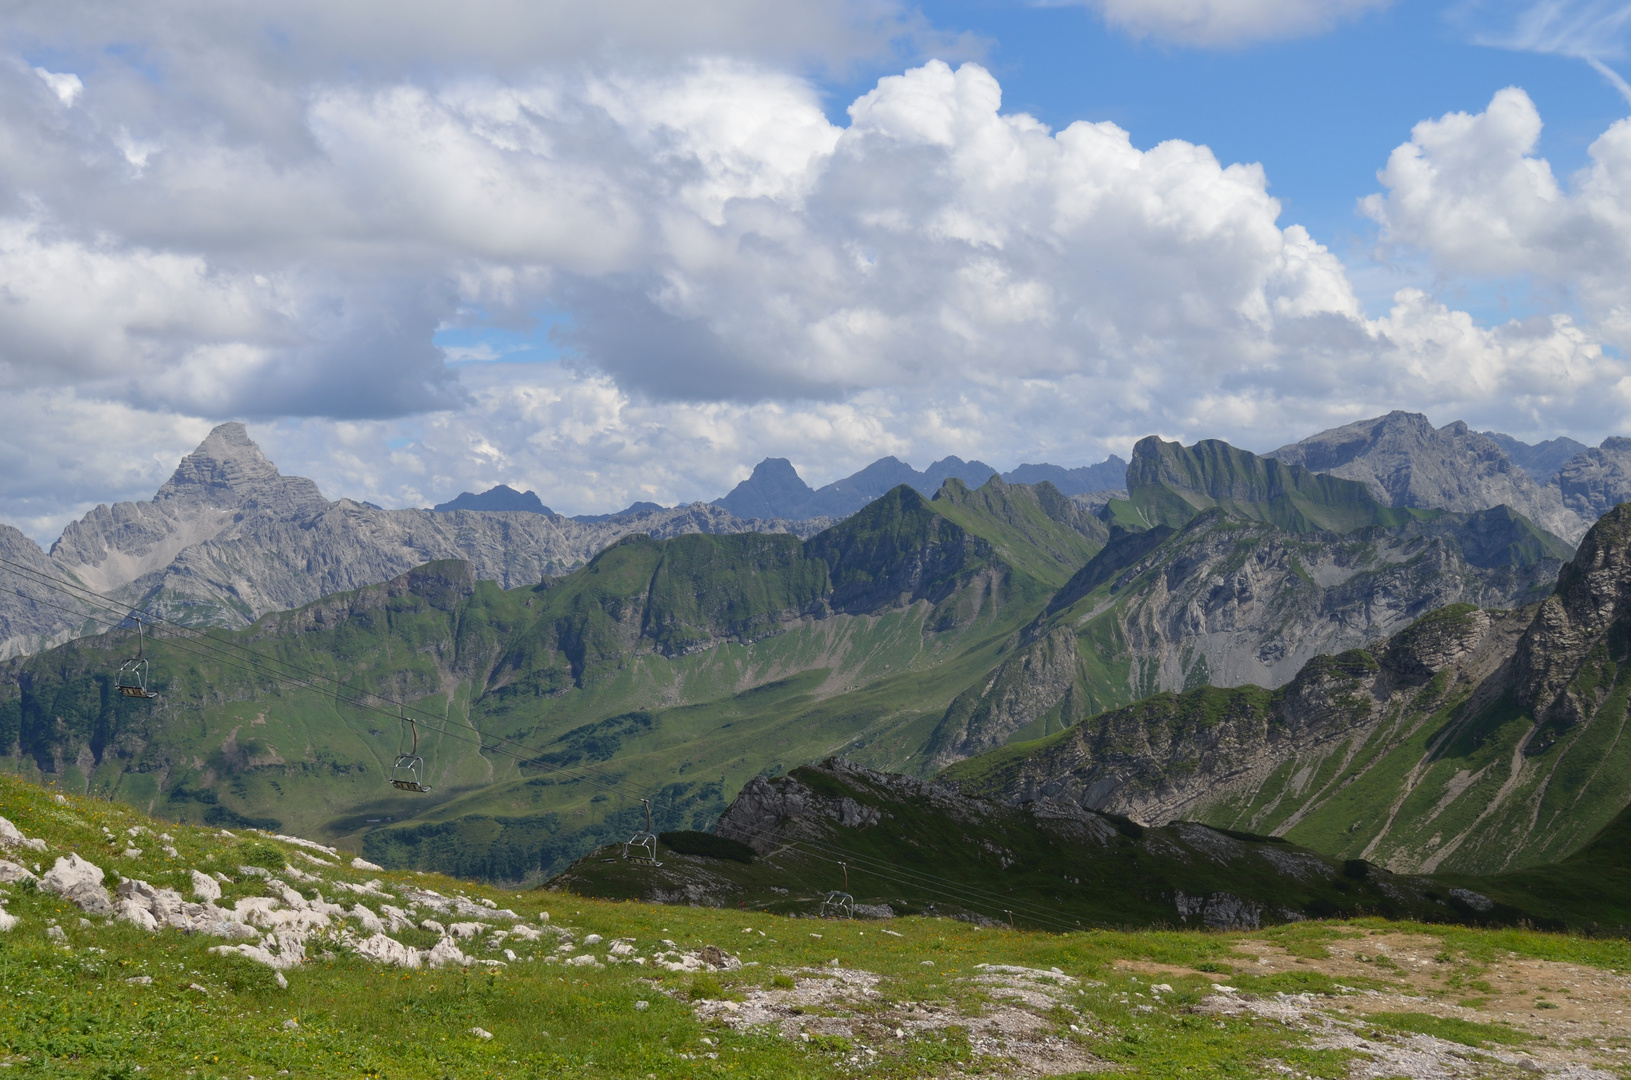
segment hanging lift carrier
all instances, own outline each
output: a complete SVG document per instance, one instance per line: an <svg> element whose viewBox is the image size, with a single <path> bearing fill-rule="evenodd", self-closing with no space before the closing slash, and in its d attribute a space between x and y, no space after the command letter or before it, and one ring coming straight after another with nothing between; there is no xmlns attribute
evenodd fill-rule
<svg viewBox="0 0 1631 1080"><path fill-rule="evenodd" d="M656 866L663 865L657 858L657 837L651 831L651 814L649 799L641 799L645 809L646 823L644 831L634 833L626 843L623 855L625 860Z"/></svg>
<svg viewBox="0 0 1631 1080"><path fill-rule="evenodd" d="M418 752L417 724L410 718L406 717L404 709L399 704L399 716L404 725L404 740L411 735L411 746L404 752L400 750L390 772L391 785L400 790L422 793L427 793L431 790L424 782L424 763Z"/></svg>
<svg viewBox="0 0 1631 1080"><path fill-rule="evenodd" d="M116 688L121 695L128 698L143 699L155 699L159 696L148 688L149 662L143 655L143 640L142 623L140 617L133 615L138 633L138 649L136 655L124 661L118 671L116 678Z"/></svg>
<svg viewBox="0 0 1631 1080"><path fill-rule="evenodd" d="M830 891L821 903L820 918L852 918L854 911L854 898L848 891L847 863L840 861L839 865L843 871L844 883L844 891Z"/></svg>

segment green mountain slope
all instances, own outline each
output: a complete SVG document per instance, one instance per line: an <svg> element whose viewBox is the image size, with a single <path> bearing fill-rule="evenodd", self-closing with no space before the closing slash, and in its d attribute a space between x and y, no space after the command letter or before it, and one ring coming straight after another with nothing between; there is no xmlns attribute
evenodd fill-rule
<svg viewBox="0 0 1631 1080"><path fill-rule="evenodd" d="M1287 838L1336 857L1364 857L1401 871L1495 872L1552 862L1580 849L1631 803L1631 740L1624 738L1631 685L1625 670L1631 629L1631 510L1619 506L1593 527L1545 602L1520 612L1485 611L1463 605L1441 609L1377 647L1315 659L1280 690L1207 688L1156 697L1094 717L1063 734L961 763L946 772L968 790L1016 801L1046 795L1154 821L1180 816Z"/></svg>
<svg viewBox="0 0 1631 1080"><path fill-rule="evenodd" d="M148 641L159 702L130 701L113 692L111 675L130 643L124 632L78 641L0 669L0 752L10 768L180 818L222 825L264 824L355 845L378 860L515 880L560 863L643 819L638 799L649 796L665 826L707 823L746 780L843 749L877 763L908 763L948 703L1000 657L1059 585L1096 552L1104 528L1054 491L994 481L976 493L952 483L933 502L903 487L812 540L762 534L625 537L571 576L510 592L476 580L465 562L431 563L393 581L264 618L246 631ZM404 735L395 717L353 704L358 695L408 704L425 722L421 743L433 791L427 797L396 792L383 782ZM252 647L264 662L246 664L239 646Z"/></svg>
<svg viewBox="0 0 1631 1080"><path fill-rule="evenodd" d="M1536 601L1548 593L1572 548L1505 506L1470 514L1392 509L1376 501L1363 484L1308 472L1210 440L1189 448L1151 438L1139 442L1129 472L1130 499L1107 506L1111 529L1108 543L1061 586L1041 619L1027 627L1018 650L950 706L930 741L929 764L935 768L1002 745L1062 731L1087 716L1155 694L1201 686L1282 685L1315 656L1358 647L1397 632L1428 612L1455 602L1502 609Z"/></svg>

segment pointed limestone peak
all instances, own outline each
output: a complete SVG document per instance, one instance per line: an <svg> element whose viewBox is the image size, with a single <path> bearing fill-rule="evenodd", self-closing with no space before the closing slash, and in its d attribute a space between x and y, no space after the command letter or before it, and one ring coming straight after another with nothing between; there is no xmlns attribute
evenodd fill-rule
<svg viewBox="0 0 1631 1080"><path fill-rule="evenodd" d="M291 510L326 502L313 480L297 477L284 477L251 439L244 424L231 422L218 425L192 453L183 458L172 477L155 493L154 502L182 500L224 508L259 508Z"/></svg>

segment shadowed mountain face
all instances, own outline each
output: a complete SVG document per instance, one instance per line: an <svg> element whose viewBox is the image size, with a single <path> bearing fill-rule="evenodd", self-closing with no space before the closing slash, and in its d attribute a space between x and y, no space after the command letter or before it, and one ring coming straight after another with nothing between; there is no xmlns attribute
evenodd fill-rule
<svg viewBox="0 0 1631 1080"><path fill-rule="evenodd" d="M1249 686L1160 695L1094 718L1059 736L959 763L947 773L975 792L1016 800L1045 796L1155 822L1179 817L1280 835L1330 854L1369 858L1397 870L1491 872L1535 865L1576 851L1631 803L1631 739L1626 739L1631 678L1631 505L1621 505L1592 527L1547 599L1520 612L1484 611L1465 604L1440 609L1378 645L1314 659L1278 691Z"/></svg>
<svg viewBox="0 0 1631 1080"><path fill-rule="evenodd" d="M753 474L716 503L739 518L771 518L798 519L822 516L841 519L903 483L930 497L949 479L957 479L971 489L979 488L997 472L980 461L966 462L954 456L935 462L921 473L892 456L880 459L859 472L816 490L809 487L786 458L768 458L755 467ZM1114 456L1097 465L1070 469L1048 464L1025 464L1001 476L1004 481L1014 484L1034 485L1047 482L1066 497L1123 488L1125 483L1127 463Z"/></svg>
<svg viewBox="0 0 1631 1080"><path fill-rule="evenodd" d="M1529 474L1538 484L1545 485L1551 482L1565 463L1588 449L1586 445L1567 437L1558 437L1532 445L1524 443L1510 436L1494 432L1481 433L1499 445L1513 463Z"/></svg>
<svg viewBox="0 0 1631 1080"><path fill-rule="evenodd" d="M454 499L447 502L435 505L432 509L438 513L459 510L513 512L524 512L547 515L554 514L532 491L520 492L501 484L479 494L464 492Z"/></svg>
<svg viewBox="0 0 1631 1080"><path fill-rule="evenodd" d="M997 472L980 461L966 462L954 456L935 462L922 473L893 457L882 458L857 473L816 490L809 488L786 458L769 458L757 465L752 475L715 504L742 518L766 518L801 519L823 517L838 519L848 516L885 493L904 484L932 497L948 479L957 479L970 488L978 488Z"/></svg>
<svg viewBox="0 0 1631 1080"><path fill-rule="evenodd" d="M1127 462L1112 454L1107 460L1099 464L1068 469L1050 464L1023 464L1002 475L1004 480L1010 483L1034 484L1046 481L1067 496L1091 494L1095 492L1120 490L1126 487Z"/></svg>
<svg viewBox="0 0 1631 1080"><path fill-rule="evenodd" d="M1159 925L1238 929L1364 911L1398 918L1511 924L1533 913L1494 904L1470 889L1458 904L1441 883L1338 860L1280 841L1186 822L1151 828L1067 802L1036 800L1017 807L964 796L952 787L874 771L844 760L827 760L770 780L754 777L712 828L720 854L711 857L681 835L660 850L661 867L624 861L620 845L587 855L550 884L582 896L735 907L739 905L791 915L816 915L826 894L846 884L860 915L940 914L992 925L1026 925L1057 929ZM847 864L847 879L837 872L840 859Z"/></svg>

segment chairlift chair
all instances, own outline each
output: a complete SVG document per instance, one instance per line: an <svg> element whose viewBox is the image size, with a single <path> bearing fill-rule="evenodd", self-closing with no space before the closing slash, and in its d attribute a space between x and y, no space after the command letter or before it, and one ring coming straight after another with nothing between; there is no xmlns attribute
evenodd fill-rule
<svg viewBox="0 0 1631 1080"><path fill-rule="evenodd" d="M643 863L654 866L662 866L661 862L657 860L657 837L651 831L651 814L649 799L641 799L645 809L646 823L644 831L634 833L626 843L623 855L625 860Z"/></svg>
<svg viewBox="0 0 1631 1080"><path fill-rule="evenodd" d="M823 900L820 912L821 918L838 918L849 919L854 917L854 898L848 891L847 863L839 862L844 876L844 891L830 891Z"/></svg>
<svg viewBox="0 0 1631 1080"><path fill-rule="evenodd" d="M143 639L141 619L134 616L138 632L138 650L136 656L126 659L119 668L116 677L116 688L121 695L128 698L145 699L155 699L159 696L150 690L147 686L150 668L149 661L143 656Z"/></svg>
<svg viewBox="0 0 1631 1080"><path fill-rule="evenodd" d="M417 752L417 726L411 718L407 718L399 704L399 715L412 739L411 748L406 752L400 751L390 771L390 784L400 790L422 793L427 793L432 789L424 783L424 762Z"/></svg>

